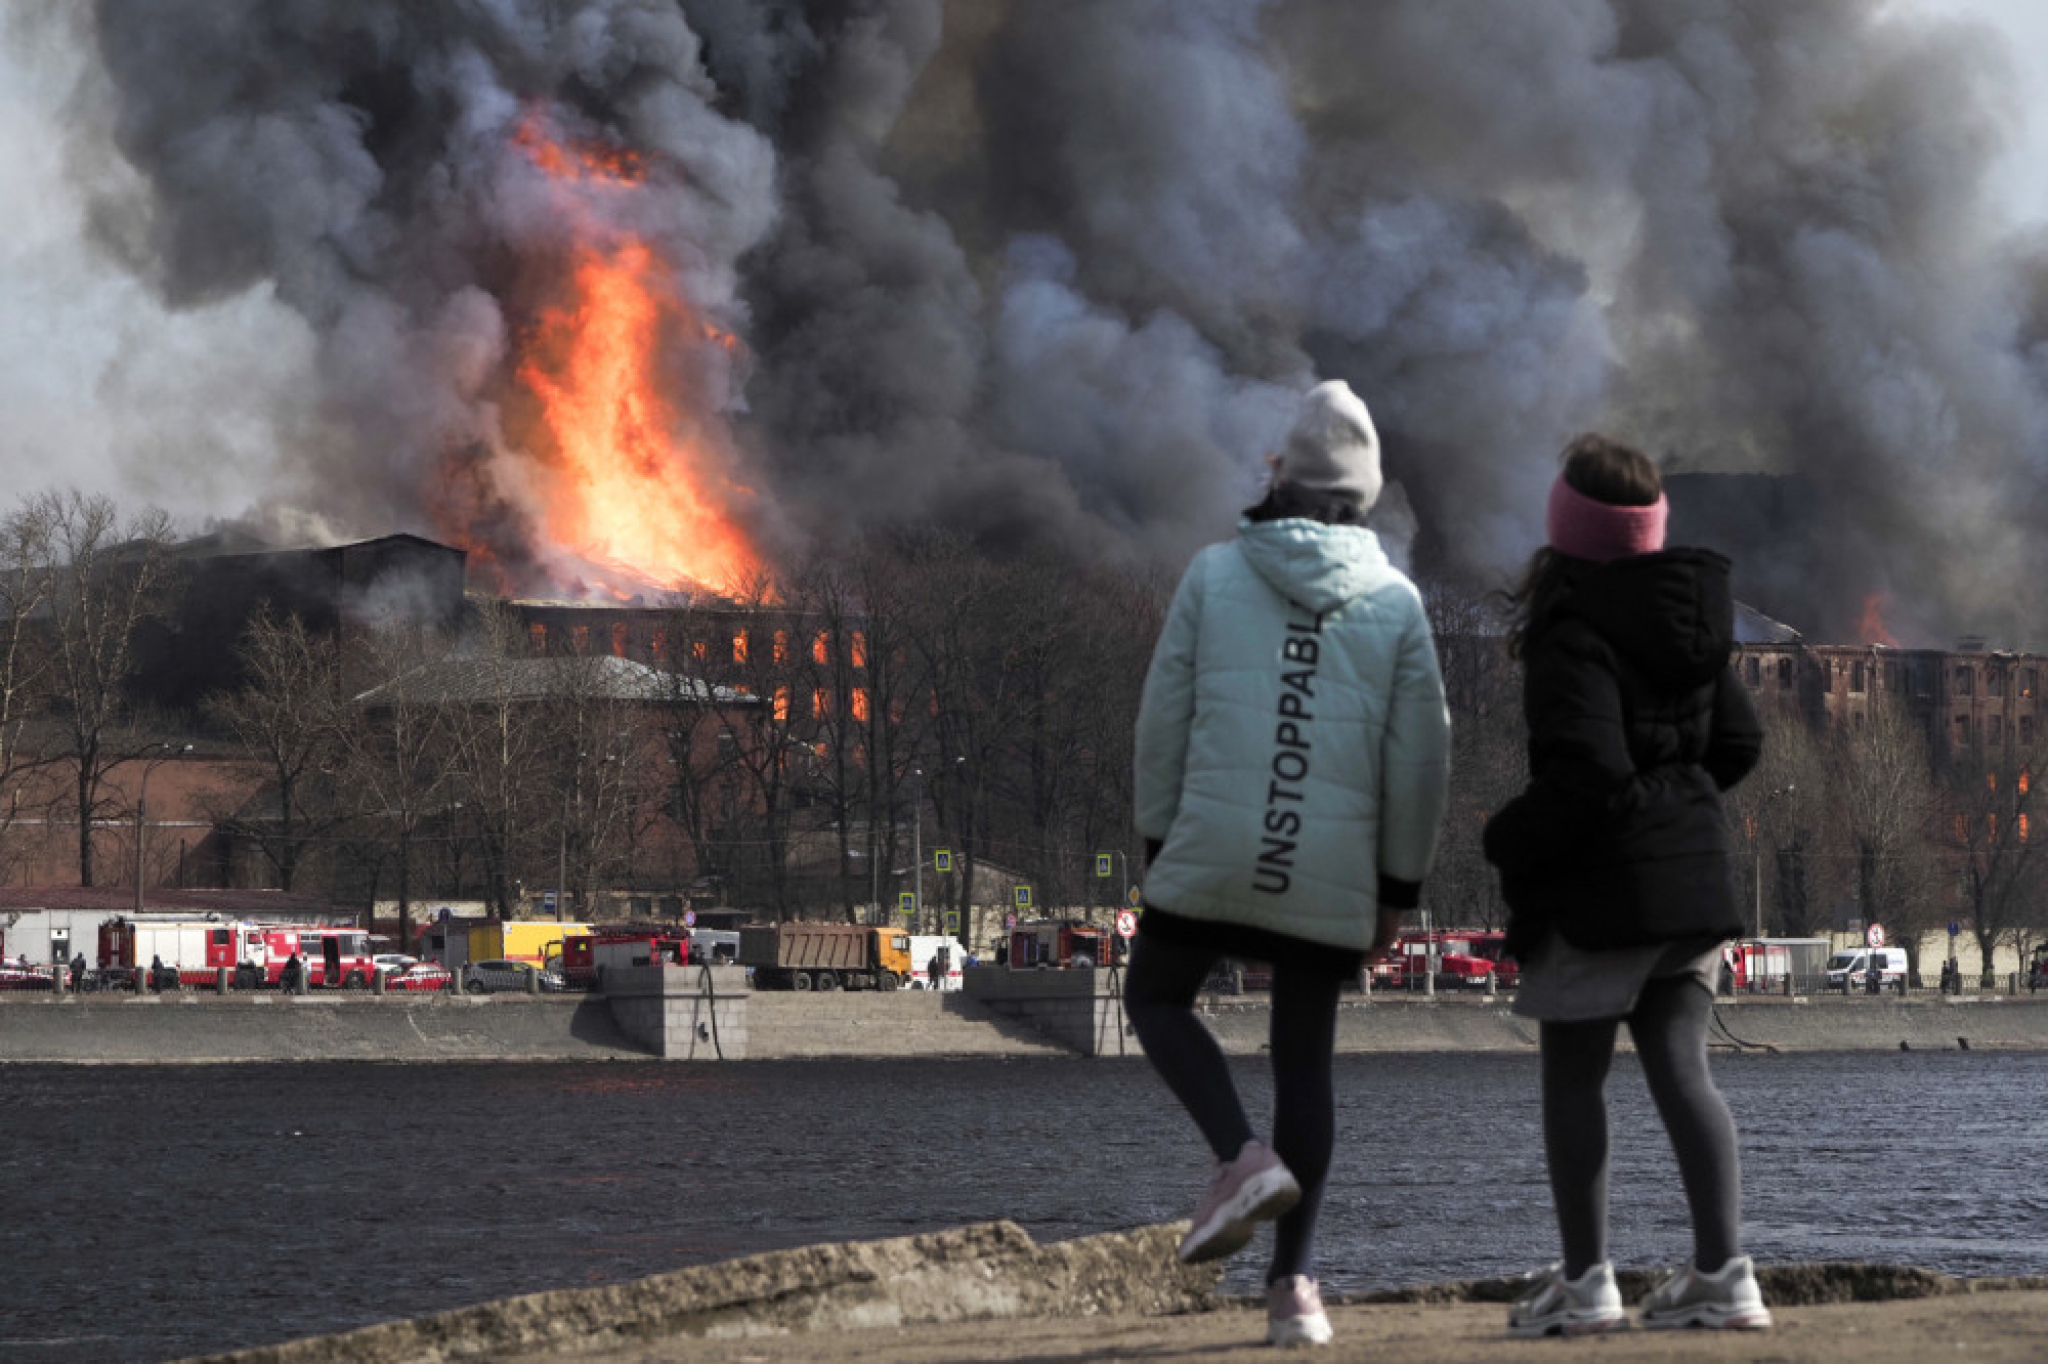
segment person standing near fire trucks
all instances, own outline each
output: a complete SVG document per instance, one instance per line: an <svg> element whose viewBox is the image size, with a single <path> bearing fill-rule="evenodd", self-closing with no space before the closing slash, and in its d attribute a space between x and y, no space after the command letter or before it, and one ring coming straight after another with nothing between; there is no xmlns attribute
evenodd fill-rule
<svg viewBox="0 0 2048 1364"><path fill-rule="evenodd" d="M1645 1077L1673 1149L1693 1222L1693 1258L1651 1291L1641 1310L1643 1325L1762 1329L1772 1323L1739 1240L1739 1169L1734 1121L1708 1070L1706 1034L1725 941L1740 934L1721 796L1759 761L1763 734L1746 691L1732 669L1733 611L1727 559L1706 549L1664 548L1667 505L1657 467L1637 450L1595 434L1571 442L1547 502L1547 540L1513 594L1509 649L1522 663L1530 784L1486 824L1483 850L1498 868L1510 915L1506 948L1524 968L1514 1013L1539 1021L1543 1142L1563 1253L1509 1309L1513 1335L1583 1334L1627 1324L1606 1247L1609 1130L1603 1090L1621 1022L1627 1020Z"/></svg>
<svg viewBox="0 0 2048 1364"><path fill-rule="evenodd" d="M1433 862L1447 790L1450 717L1421 597L1363 523L1382 486L1378 439L1365 406L1342 380L1310 391L1279 454L1264 499L1244 513L1235 539L1200 551L1178 585L1146 678L1136 736L1136 824L1148 847L1144 903L1123 996L1130 1020L1149 1059L1196 1124L1215 1157L1214 1178L1177 1253L1183 1262L1211 1261L1243 1247L1260 1221L1277 1220L1267 1288L1270 1344L1323 1344L1331 1337L1313 1271L1314 1228L1334 1145L1333 1054L1338 992L1372 953L1387 949ZM1202 984L1224 956L1273 965L1270 1041L1275 1097L1271 1147L1256 1139L1216 1041L1192 1009Z"/></svg>

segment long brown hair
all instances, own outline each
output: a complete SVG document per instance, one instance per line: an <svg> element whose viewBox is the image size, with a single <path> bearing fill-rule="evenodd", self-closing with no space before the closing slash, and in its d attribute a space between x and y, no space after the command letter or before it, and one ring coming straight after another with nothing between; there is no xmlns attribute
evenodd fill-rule
<svg viewBox="0 0 2048 1364"><path fill-rule="evenodd" d="M1663 493L1661 476L1654 463L1637 449L1594 432L1575 437L1563 450L1561 475L1567 485L1584 496L1615 506L1652 506ZM1561 554L1546 544L1534 553L1517 585L1504 594L1510 621L1507 644L1510 657L1520 658L1530 634L1542 625L1569 591L1586 562Z"/></svg>

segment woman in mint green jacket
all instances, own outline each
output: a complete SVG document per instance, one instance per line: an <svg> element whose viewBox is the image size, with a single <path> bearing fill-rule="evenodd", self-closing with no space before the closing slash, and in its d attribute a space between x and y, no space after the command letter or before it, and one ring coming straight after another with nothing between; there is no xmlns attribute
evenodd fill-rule
<svg viewBox="0 0 2048 1364"><path fill-rule="evenodd" d="M1235 539L1200 551L1179 584L1148 673L1136 735L1136 822L1148 850L1143 913L1124 999L1146 1054L1191 1115L1216 1156L1215 1177L1179 1253L1189 1263L1230 1254L1248 1241L1258 1220L1278 1219L1269 1283L1269 1340L1283 1344L1328 1340L1311 1262L1314 1224L1334 1139L1331 1069L1338 990L1395 937L1400 911L1414 907L1434 856L1448 783L1449 719L1428 623L1414 585L1389 562L1363 520L1381 488L1377 437L1363 403L1339 380L1312 389L1280 455L1265 499L1246 512ZM1218 1047L1192 1008L1203 981L1223 956L1262 960L1274 966L1271 1031L1276 1107L1271 1147L1255 1139Z"/></svg>

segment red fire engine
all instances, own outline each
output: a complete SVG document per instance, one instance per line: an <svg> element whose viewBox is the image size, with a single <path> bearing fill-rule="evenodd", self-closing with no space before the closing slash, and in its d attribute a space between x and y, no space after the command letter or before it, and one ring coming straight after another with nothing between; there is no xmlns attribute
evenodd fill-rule
<svg viewBox="0 0 2048 1364"><path fill-rule="evenodd" d="M1111 936L1108 930L1072 921L1045 920L1017 924L1010 929L1008 966L1016 969L1037 967L1060 968L1108 965L1111 961Z"/></svg>
<svg viewBox="0 0 2048 1364"><path fill-rule="evenodd" d="M592 989L597 985L599 966L641 964L656 960L669 964L689 965L690 955L689 929L680 927L646 928L628 926L615 928L599 928L587 933L570 933L562 939L562 972L569 989Z"/></svg>
<svg viewBox="0 0 2048 1364"><path fill-rule="evenodd" d="M1498 988L1511 988L1519 983L1519 964L1505 954L1505 933L1498 930L1445 930L1426 934L1404 934L1397 938L1387 959L1371 967L1374 988L1419 988L1429 969L1429 953L1434 947L1438 986L1483 988L1490 972Z"/></svg>

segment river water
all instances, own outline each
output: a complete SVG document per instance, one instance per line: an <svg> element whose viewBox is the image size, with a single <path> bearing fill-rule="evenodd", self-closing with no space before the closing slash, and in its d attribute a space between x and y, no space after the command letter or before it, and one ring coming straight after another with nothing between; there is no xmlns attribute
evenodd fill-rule
<svg viewBox="0 0 2048 1364"><path fill-rule="evenodd" d="M1140 1059L415 1065L357 1063L139 1068L20 1065L0 1068L0 1357L10 1361L159 1360L317 1334L543 1289L601 1284L765 1250L1013 1218L1041 1242L1185 1216L1207 1176L1193 1129ZM1715 1070L1742 1127L1748 1247L1761 1261L1874 1259L1975 1276L2048 1273L2048 1202L2039 1160L2048 1143L2048 1056L1982 1052L1717 1056ZM1324 1285L1339 1291L1518 1273L1551 1259L1556 1247L1537 1140L1536 1059L1528 1055L1349 1055L1338 1059L1340 1147L1319 1237ZM1645 1268L1682 1258L1689 1243L1675 1171L1631 1056L1614 1073L1613 1257ZM1232 1262L1227 1289L1253 1291L1264 1239ZM1270 1094L1263 1065L1244 1059L1236 1070L1255 1114Z"/></svg>

